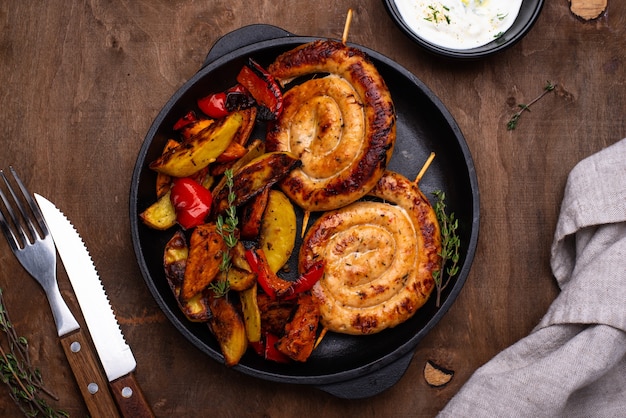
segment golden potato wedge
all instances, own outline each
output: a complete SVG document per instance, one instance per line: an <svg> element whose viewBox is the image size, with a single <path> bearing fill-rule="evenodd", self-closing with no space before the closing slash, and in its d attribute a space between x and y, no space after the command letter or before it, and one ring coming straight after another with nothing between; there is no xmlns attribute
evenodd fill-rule
<svg viewBox="0 0 626 418"><path fill-rule="evenodd" d="M184 277L189 251L183 231L178 230L165 245L163 261L166 279L178 303L179 308L190 321L197 322L207 322L211 314L209 307L209 300L206 292L201 292L184 302L180 300L179 296Z"/></svg>
<svg viewBox="0 0 626 418"><path fill-rule="evenodd" d="M246 333L249 342L258 342L261 338L261 316L257 300L257 284L255 283L252 287L239 293L240 300Z"/></svg>
<svg viewBox="0 0 626 418"><path fill-rule="evenodd" d="M267 187L270 187L278 181L286 176L290 171L299 166L302 162L291 152L276 152L266 153L256 158L234 172L233 181L234 185L233 190L235 194L235 199L233 203L236 206L240 206ZM223 185L221 189L215 188L213 192L214 199L213 202L212 213L216 216L228 208L228 203L227 199L229 192L228 188Z"/></svg>
<svg viewBox="0 0 626 418"><path fill-rule="evenodd" d="M198 293L188 300L183 302L179 301L179 305L181 310L188 320L192 322L207 322L210 318L212 314L210 308L210 301L206 291Z"/></svg>
<svg viewBox="0 0 626 418"><path fill-rule="evenodd" d="M243 206L240 223L240 233L241 239L248 240L256 240L259 236L264 215L268 201L270 189L266 188Z"/></svg>
<svg viewBox="0 0 626 418"><path fill-rule="evenodd" d="M237 268L247 272L253 272L245 256L245 252L246 250L243 244L239 240L234 247L230 249L231 261L232 265Z"/></svg>
<svg viewBox="0 0 626 418"><path fill-rule="evenodd" d="M194 230L191 236L189 246L189 253L183 282L180 294L180 298L183 303L189 300L197 294L203 291L215 278L220 270L223 254L227 249L226 243L219 233L215 224L210 223L197 226Z"/></svg>
<svg viewBox="0 0 626 418"><path fill-rule="evenodd" d="M278 272L289 259L294 249L296 234L296 214L292 203L283 192L276 190L270 190L266 210L262 218L262 222L259 241L259 247L263 249L270 267L273 272Z"/></svg>
<svg viewBox="0 0 626 418"><path fill-rule="evenodd" d="M234 172L249 162L265 153L265 146L263 141L256 139L250 145L246 147L247 151L245 155L235 162L228 165L232 170ZM222 177L218 183L214 186L213 193L215 193L215 190L221 190L225 186L226 182L226 178ZM224 173L226 166L219 168L220 176Z"/></svg>
<svg viewBox="0 0 626 418"><path fill-rule="evenodd" d="M236 365L246 351L248 342L244 323L236 308L225 297L220 297L211 299L210 308L212 315L208 322L210 329L216 338L220 346L226 365L230 367Z"/></svg>
<svg viewBox="0 0 626 418"><path fill-rule="evenodd" d="M166 279L177 299L183 282L189 251L184 234L181 230L177 230L167 243L166 243L164 251L163 262Z"/></svg>
<svg viewBox="0 0 626 418"><path fill-rule="evenodd" d="M240 110L243 118L242 124L240 128L232 141L244 146L245 146L249 139L254 128L256 121L256 117L258 112L256 107L253 106L247 109Z"/></svg>
<svg viewBox="0 0 626 418"><path fill-rule="evenodd" d="M235 291L242 291L248 289L256 283L257 277L255 273L237 267L231 264L231 265L227 272L225 271L220 271L217 275L216 281L223 281L228 280L229 284L229 289Z"/></svg>
<svg viewBox="0 0 626 418"><path fill-rule="evenodd" d="M169 175L161 173L157 173L156 186L156 190L157 198L161 197L170 190L172 179ZM179 146L179 142L173 139L169 139L165 145L163 153L166 153Z"/></svg>
<svg viewBox="0 0 626 418"><path fill-rule="evenodd" d="M218 120L188 139L184 141L177 147L150 163L149 167L158 172L176 177L187 177L214 162L219 155L227 149L237 131L241 125L243 119L240 112L235 112L222 119Z"/></svg>
<svg viewBox="0 0 626 418"><path fill-rule="evenodd" d="M170 191L168 191L163 195L157 201L144 210L139 216L144 224L154 229L161 230L166 230L176 225L176 214L175 209L170 199Z"/></svg>

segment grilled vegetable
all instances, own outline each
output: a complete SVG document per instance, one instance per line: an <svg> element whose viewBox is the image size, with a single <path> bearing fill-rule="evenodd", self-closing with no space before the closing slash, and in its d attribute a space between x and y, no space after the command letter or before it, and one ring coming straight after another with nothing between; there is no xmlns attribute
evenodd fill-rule
<svg viewBox="0 0 626 418"><path fill-rule="evenodd" d="M211 192L196 181L189 178L177 178L172 186L170 194L171 201L176 213L176 221L185 229L190 229L203 223L209 213L211 208L212 198Z"/></svg>
<svg viewBox="0 0 626 418"><path fill-rule="evenodd" d="M254 98L258 104L268 109L267 115L269 119L277 119L282 111L283 103L282 93L278 84L268 72L252 59L249 59L247 64L241 70L237 77L237 81L247 89Z"/></svg>
<svg viewBox="0 0 626 418"><path fill-rule="evenodd" d="M261 338L261 315L257 301L257 287L255 283L252 287L239 293L240 300L247 337L249 342L258 342Z"/></svg>
<svg viewBox="0 0 626 418"><path fill-rule="evenodd" d="M236 198L232 205L236 206L240 206L259 193L264 189L271 186L284 177L294 168L300 164L299 159L294 155L288 152L275 152L263 154L239 169L234 174L233 179L234 185L233 190L236 194ZM227 198L229 190L221 184L214 188L214 201L212 211L213 216L216 216L224 211L228 206Z"/></svg>
<svg viewBox="0 0 626 418"><path fill-rule="evenodd" d="M262 223L259 241L259 247L263 249L269 265L273 272L278 272L289 259L293 251L295 245L296 229L296 215L292 204L288 198L281 192L277 190L270 190L266 209L262 219Z"/></svg>
<svg viewBox="0 0 626 418"><path fill-rule="evenodd" d="M292 283L277 276L275 272L271 270L271 268L262 249L251 248L251 249L246 250L246 258L252 269L257 275L257 281L267 295L272 299L276 299L277 296L288 289Z"/></svg>
<svg viewBox="0 0 626 418"><path fill-rule="evenodd" d="M196 134L185 140L177 147L170 151L165 153L156 160L150 163L149 167L155 171L177 177L187 177L214 162L219 155L227 148L242 123L243 119L242 115L238 112L234 112L225 118L218 120Z"/></svg>
<svg viewBox="0 0 626 418"><path fill-rule="evenodd" d="M262 192L258 194L243 206L240 224L240 230L241 238L247 240L256 240L260 233L261 227L269 196L270 190L269 188L265 188Z"/></svg>
<svg viewBox="0 0 626 418"><path fill-rule="evenodd" d="M246 351L248 342L244 323L236 308L231 304L227 298L221 297L211 299L210 308L212 316L208 322L210 329L216 338L219 344L227 366L232 366L238 363L241 358Z"/></svg>
<svg viewBox="0 0 626 418"><path fill-rule="evenodd" d="M188 255L188 249L185 238L183 233L179 229L168 242L165 247L163 261L166 279L172 291L178 302L179 307L188 319L193 322L205 322L210 318L209 300L206 292L200 292L187 301L183 302L179 298L181 287L183 282Z"/></svg>
<svg viewBox="0 0 626 418"><path fill-rule="evenodd" d="M204 290L215 278L220 269L220 264L223 258L223 254L227 249L226 244L224 240L217 230L216 225L211 223L199 225L194 229L190 239L189 248L189 255L185 271L180 297L183 303Z"/></svg>
<svg viewBox="0 0 626 418"><path fill-rule="evenodd" d="M217 92L204 97L198 100L197 103L201 111L211 118L218 119L222 118L226 116L230 113L226 107L226 102L227 96L225 92Z"/></svg>
<svg viewBox="0 0 626 418"><path fill-rule="evenodd" d="M139 216L143 223L154 229L161 230L166 230L176 225L176 213L174 207L171 202L170 196L170 192L168 191L155 202L142 212Z"/></svg>

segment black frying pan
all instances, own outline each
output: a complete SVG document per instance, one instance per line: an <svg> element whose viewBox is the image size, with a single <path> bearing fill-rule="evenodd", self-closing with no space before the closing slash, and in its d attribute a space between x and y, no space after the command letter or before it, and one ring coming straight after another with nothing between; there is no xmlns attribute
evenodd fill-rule
<svg viewBox="0 0 626 418"><path fill-rule="evenodd" d="M389 168L414 179L432 150L437 156L420 183L421 190L430 197L433 190L445 191L448 209L454 212L459 221L462 247L459 274L443 294L441 307L436 309L433 298L410 319L397 327L370 336L353 336L328 333L306 363L285 365L266 361L254 353L248 352L234 369L264 380L315 386L338 397L356 399L375 395L395 384L407 369L417 344L442 317L457 297L468 275L477 243L479 220L479 195L473 162L461 131L445 107L431 91L411 73L391 60L362 46L354 45L369 55L388 84L397 110L397 142ZM232 32L217 41L210 51L202 68L172 96L159 113L148 132L138 156L132 179L130 195L130 215L132 239L139 266L148 287L156 301L174 326L193 344L203 352L218 361L223 362L219 346L205 324L190 323L180 311L165 279L162 264L163 247L174 231L156 231L144 226L137 215L155 201L155 174L147 165L159 156L167 139L175 135L171 128L179 118L195 107L196 99L209 93L223 90L235 84L235 76L249 56L266 67L278 54L317 38L296 36L274 26L251 25ZM263 135L263 126L254 135Z"/></svg>

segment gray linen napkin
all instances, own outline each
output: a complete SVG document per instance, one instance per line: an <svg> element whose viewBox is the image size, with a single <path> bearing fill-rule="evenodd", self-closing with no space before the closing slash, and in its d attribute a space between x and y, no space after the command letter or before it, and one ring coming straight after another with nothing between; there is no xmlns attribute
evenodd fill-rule
<svg viewBox="0 0 626 418"><path fill-rule="evenodd" d="M626 417L626 138L578 163L569 175L552 246L551 267L561 291L541 321L529 335L503 351L477 370L437 417Z"/></svg>

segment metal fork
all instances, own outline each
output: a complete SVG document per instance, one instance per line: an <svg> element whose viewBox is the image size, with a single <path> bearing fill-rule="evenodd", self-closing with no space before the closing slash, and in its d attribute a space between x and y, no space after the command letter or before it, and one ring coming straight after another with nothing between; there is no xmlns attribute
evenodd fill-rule
<svg viewBox="0 0 626 418"><path fill-rule="evenodd" d="M10 172L19 189L22 199L19 198L3 170L0 170L0 174L6 186L12 201L0 188L0 197L9 219L0 211L0 226L13 252L23 267L43 288L49 301L59 336L64 335L79 328L78 323L60 294L56 274L56 267L57 259L55 246L44 219L42 213L13 168L9 167Z"/></svg>
<svg viewBox="0 0 626 418"><path fill-rule="evenodd" d="M87 333L83 334L78 323L60 294L56 274L57 258L56 247L40 209L12 167L9 167L14 182L18 187L19 193L15 190L4 171L0 169L0 175L9 193L4 193L0 186L0 226L13 252L26 271L42 286L50 304L60 341L84 400L92 417L120 417L112 396L107 387L108 383L102 370L96 353L89 343Z"/></svg>

